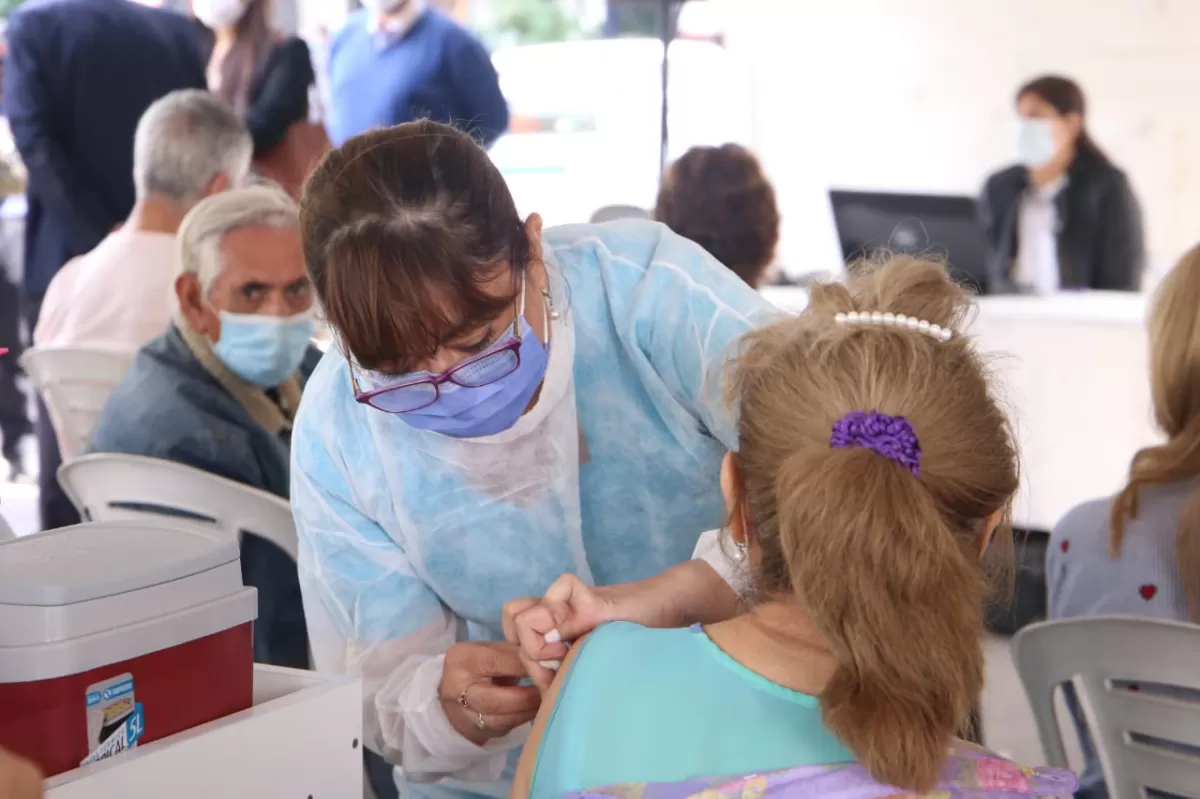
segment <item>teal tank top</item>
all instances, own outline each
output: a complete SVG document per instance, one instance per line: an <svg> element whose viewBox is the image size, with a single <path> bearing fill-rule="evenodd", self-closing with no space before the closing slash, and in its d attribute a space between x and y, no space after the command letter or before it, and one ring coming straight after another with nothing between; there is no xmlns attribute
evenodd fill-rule
<svg viewBox="0 0 1200 799"><path fill-rule="evenodd" d="M744 667L715 645L699 626L688 629L653 629L618 621L598 628L584 643L564 681L542 738L531 785L531 799L550 799L566 793L622 782L670 782L705 776L735 775L800 766L853 762L855 758L822 723L819 699L777 685Z"/></svg>

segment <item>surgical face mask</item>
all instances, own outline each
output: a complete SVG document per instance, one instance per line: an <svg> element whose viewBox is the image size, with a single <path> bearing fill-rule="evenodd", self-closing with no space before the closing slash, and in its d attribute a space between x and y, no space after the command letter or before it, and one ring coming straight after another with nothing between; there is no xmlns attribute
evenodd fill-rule
<svg viewBox="0 0 1200 799"><path fill-rule="evenodd" d="M548 349L538 338L522 314L517 322L520 339L518 366L514 371L495 381L479 387L466 387L447 381L440 384L438 397L432 404L414 411L399 413L399 417L411 426L459 438L474 438L496 434L510 428L521 418L544 378L548 363ZM504 336L474 360L475 362L512 344L512 336ZM389 378L382 382L410 382L415 375L406 375L402 378ZM521 295L521 307L524 307L524 284ZM549 319L544 317L548 330Z"/></svg>
<svg viewBox="0 0 1200 799"><path fill-rule="evenodd" d="M247 4L244 0L194 0L193 7L193 13L206 27L215 30L229 27L235 25L245 13Z"/></svg>
<svg viewBox="0 0 1200 799"><path fill-rule="evenodd" d="M389 14L400 10L409 0L362 0L363 7L369 12L375 14Z"/></svg>
<svg viewBox="0 0 1200 799"><path fill-rule="evenodd" d="M1047 119L1035 118L1022 118L1019 125L1018 136L1018 158L1023 165L1029 168L1037 168L1045 165L1053 158L1058 149L1054 139L1053 130L1053 122Z"/></svg>
<svg viewBox="0 0 1200 799"><path fill-rule="evenodd" d="M215 355L230 371L249 383L264 388L272 388L282 383L298 369L308 348L314 328L312 313L308 311L288 317L242 314L221 311L219 315L221 324L220 339L212 346Z"/></svg>

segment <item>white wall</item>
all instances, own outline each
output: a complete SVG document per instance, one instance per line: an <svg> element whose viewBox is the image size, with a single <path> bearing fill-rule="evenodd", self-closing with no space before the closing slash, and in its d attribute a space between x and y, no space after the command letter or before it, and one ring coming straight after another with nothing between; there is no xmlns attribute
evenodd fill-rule
<svg viewBox="0 0 1200 799"><path fill-rule="evenodd" d="M1054 70L1078 79L1089 97L1091 130L1099 144L1128 172L1143 205L1152 260L1169 262L1200 237L1200 0L726 0L730 52L745 60L753 75L756 147L779 192L785 222L780 257L791 272L828 268L840 260L825 191L831 186L975 194L987 173L1011 160L1013 151L1013 92L1027 77Z"/></svg>

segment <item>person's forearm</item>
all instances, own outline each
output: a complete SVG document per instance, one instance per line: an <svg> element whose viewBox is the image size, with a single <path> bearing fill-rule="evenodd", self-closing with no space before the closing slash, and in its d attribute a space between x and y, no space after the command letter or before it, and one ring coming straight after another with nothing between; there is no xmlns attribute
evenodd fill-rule
<svg viewBox="0 0 1200 799"><path fill-rule="evenodd" d="M43 796L43 778L36 764L0 747L0 797L7 799L37 799Z"/></svg>
<svg viewBox="0 0 1200 799"><path fill-rule="evenodd" d="M727 619L736 614L738 602L737 592L704 560L689 560L647 580L610 587L607 592L614 607L616 617L652 627L666 628L687 626L696 623L711 623Z"/></svg>
<svg viewBox="0 0 1200 799"><path fill-rule="evenodd" d="M403 746L392 750L402 752L402 759L385 758L402 766L407 777L415 782L430 782L445 778L487 783L499 779L503 772L510 751L523 743L528 732L528 724L501 736L494 736L482 743L469 739L449 720L438 698L436 681L440 679L445 657L440 656L421 665L412 681L399 693L396 701L392 702L387 691L383 692L383 702L376 695L375 708L383 724L390 714L382 708L397 707L401 718ZM388 732L397 732L395 726Z"/></svg>

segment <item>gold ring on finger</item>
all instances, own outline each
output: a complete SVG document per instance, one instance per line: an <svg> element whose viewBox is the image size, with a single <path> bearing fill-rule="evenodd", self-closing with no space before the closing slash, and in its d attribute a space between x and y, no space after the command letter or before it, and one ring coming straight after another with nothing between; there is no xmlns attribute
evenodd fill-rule
<svg viewBox="0 0 1200 799"><path fill-rule="evenodd" d="M476 729L482 731L487 729L487 725L485 721L482 713L476 711L476 717L474 721L474 725Z"/></svg>

